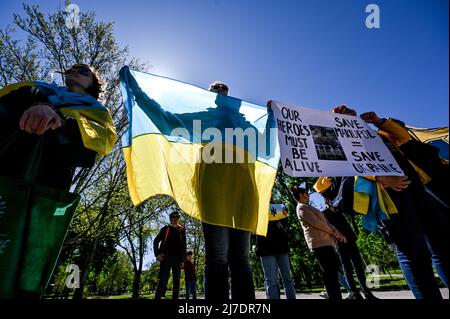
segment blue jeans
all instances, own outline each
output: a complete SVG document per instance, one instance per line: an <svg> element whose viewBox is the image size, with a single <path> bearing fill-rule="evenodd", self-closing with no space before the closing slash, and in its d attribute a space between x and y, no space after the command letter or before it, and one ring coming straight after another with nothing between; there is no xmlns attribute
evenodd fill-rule
<svg viewBox="0 0 450 319"><path fill-rule="evenodd" d="M436 272L446 287L449 288L449 284L448 280L449 276L449 268L448 259L447 261L443 261L443 259L437 254L435 249L430 245L430 250L432 254L432 260L434 268Z"/></svg>
<svg viewBox="0 0 450 319"><path fill-rule="evenodd" d="M430 259L429 252L419 252L415 254L397 249L397 257L405 279L412 292L416 299L442 299L437 282L435 279Z"/></svg>
<svg viewBox="0 0 450 319"><path fill-rule="evenodd" d="M191 280L189 281L185 281L186 289L186 299L188 300L190 296L191 293L192 295L192 299L197 299L196 284L196 280Z"/></svg>
<svg viewBox="0 0 450 319"><path fill-rule="evenodd" d="M229 300L229 273L231 276L231 295L232 299L237 300L246 301L255 299L255 294L252 273L249 260L250 242L251 233L246 231L203 223L203 230L204 234L206 259L205 264L205 299L216 301Z"/></svg>
<svg viewBox="0 0 450 319"><path fill-rule="evenodd" d="M341 285L345 288L347 292L353 292L351 287L350 286L346 276L343 270L344 269L340 269L338 273L338 280Z"/></svg>
<svg viewBox="0 0 450 319"><path fill-rule="evenodd" d="M287 299L296 299L296 294L291 274L289 259L288 254L280 254L278 255L264 256L260 256L262 264L264 273L266 294L268 299L280 299L278 283L278 268L280 271L283 282Z"/></svg>

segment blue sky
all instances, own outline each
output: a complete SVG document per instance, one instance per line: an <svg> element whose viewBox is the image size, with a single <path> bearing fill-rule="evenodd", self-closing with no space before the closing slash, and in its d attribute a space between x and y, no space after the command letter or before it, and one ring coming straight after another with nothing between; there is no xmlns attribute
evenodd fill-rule
<svg viewBox="0 0 450 319"><path fill-rule="evenodd" d="M83 11L94 10L100 20L115 22L115 33L120 45L129 45L131 54L153 66L152 72L204 87L218 79L229 85L233 96L255 103L264 105L268 98L325 110L342 103L355 107L360 113L374 109L381 116L392 116L419 127L448 126L449 86L448 0L392 0L388 1L336 0L281 1L269 0L209 0L95 1L79 0L74 2ZM2 0L0 7L0 28L12 22L12 14L22 12L21 1ZM381 29L366 29L366 5L376 3L381 9ZM52 12L58 7L64 7L64 0L40 2L45 12Z"/></svg>
<svg viewBox="0 0 450 319"><path fill-rule="evenodd" d="M137 1L78 0L73 2L83 11L95 11L101 21L115 21L115 33L120 46L128 45L132 56L153 65L151 72L207 88L213 80L222 80L230 86L231 95L263 106L269 98L304 106L326 110L343 103L356 108L360 113L374 109L379 115L399 118L411 125L422 127L448 126L449 106L449 67L448 0L392 0L388 1L360 0L277 0L163 0ZM2 0L0 4L0 29L12 23L12 14L22 12L21 1ZM366 29L366 5L376 3L381 9L381 29ZM38 3L45 12L52 12L59 7L64 7L64 0L24 1L29 4ZM154 259L151 253L146 258L146 263Z"/></svg>

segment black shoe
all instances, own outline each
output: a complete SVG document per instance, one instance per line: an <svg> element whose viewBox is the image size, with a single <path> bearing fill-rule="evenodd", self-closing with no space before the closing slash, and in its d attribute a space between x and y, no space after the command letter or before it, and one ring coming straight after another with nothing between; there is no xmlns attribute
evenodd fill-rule
<svg viewBox="0 0 450 319"><path fill-rule="evenodd" d="M371 300L380 299L378 298L372 294L373 293L369 291L367 292L363 292L364 298L368 300Z"/></svg>

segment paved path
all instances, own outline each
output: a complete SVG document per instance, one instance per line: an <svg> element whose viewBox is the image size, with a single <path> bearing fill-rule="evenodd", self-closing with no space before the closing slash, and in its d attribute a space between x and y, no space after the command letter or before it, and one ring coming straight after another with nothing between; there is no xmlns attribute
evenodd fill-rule
<svg viewBox="0 0 450 319"><path fill-rule="evenodd" d="M372 292L376 297L382 299L414 299L413 294L408 290L402 290L398 291L382 291L378 292L378 291ZM297 299L324 299L319 296L319 293L297 293ZM264 291L256 291L256 299L266 299L266 295ZM445 299L449 299L449 290L445 288L446 289L441 289L441 294ZM284 293L281 298L283 299L285 298ZM343 297L347 296L343 293Z"/></svg>

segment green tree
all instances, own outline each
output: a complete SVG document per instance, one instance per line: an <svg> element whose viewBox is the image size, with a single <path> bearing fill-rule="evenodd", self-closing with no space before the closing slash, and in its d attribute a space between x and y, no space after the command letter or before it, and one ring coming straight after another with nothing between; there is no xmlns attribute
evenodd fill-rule
<svg viewBox="0 0 450 319"><path fill-rule="evenodd" d="M105 262L104 266L99 274L97 274L94 280L96 282L97 294L102 295L121 294L127 292L133 279L133 269L127 254L125 252L118 250Z"/></svg>
<svg viewBox="0 0 450 319"><path fill-rule="evenodd" d="M357 244L360 249L363 258L366 264L366 266L370 264L378 267L382 273L389 273L390 275L390 270L395 270L399 269L399 265L394 251L386 242L382 236L378 233L374 233L364 230L362 226L362 216L358 215L356 218L357 226L358 224L359 234Z"/></svg>
<svg viewBox="0 0 450 319"><path fill-rule="evenodd" d="M143 265L145 254L149 251L149 247L151 247L152 237L156 235L159 229L151 226L150 220L163 213L173 206L173 200L167 196L156 196L135 209L129 202L128 207L124 207L122 211L123 221L124 227L120 228L121 239L118 245L124 249L128 256L133 267L134 279L132 289L132 298L139 298L141 282L141 277L143 270Z"/></svg>

